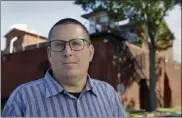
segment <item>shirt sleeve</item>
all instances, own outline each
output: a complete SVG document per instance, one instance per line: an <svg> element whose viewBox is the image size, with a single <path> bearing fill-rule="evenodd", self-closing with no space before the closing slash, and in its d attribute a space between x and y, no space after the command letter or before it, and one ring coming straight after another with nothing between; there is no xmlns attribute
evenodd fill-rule
<svg viewBox="0 0 182 118"><path fill-rule="evenodd" d="M118 117L127 118L127 114L125 108L124 110L123 104L121 100L115 91L115 113L116 117Z"/></svg>
<svg viewBox="0 0 182 118"><path fill-rule="evenodd" d="M24 106L23 108L23 103L20 92L18 89L14 91L10 96L4 107L3 111L2 112L2 117L21 117L25 116L23 114Z"/></svg>
<svg viewBox="0 0 182 118"><path fill-rule="evenodd" d="M118 117L127 118L128 117L125 109L124 109L122 101L119 97L117 93L111 85L109 85L110 87L109 86L111 97L112 95L111 99L113 104L113 111L114 117Z"/></svg>

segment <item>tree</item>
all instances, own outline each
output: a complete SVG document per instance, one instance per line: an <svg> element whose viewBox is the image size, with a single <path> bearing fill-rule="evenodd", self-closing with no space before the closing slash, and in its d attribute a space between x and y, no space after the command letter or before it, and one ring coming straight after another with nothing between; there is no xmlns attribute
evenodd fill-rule
<svg viewBox="0 0 182 118"><path fill-rule="evenodd" d="M102 10L106 10L109 16L109 19L113 21L119 21L125 19L129 19L130 23L137 23L142 24L142 28L144 32L144 40L147 41L149 50L149 54L150 58L149 57L150 66L149 68L150 72L150 76L149 74L150 80L149 107L146 111L155 111L156 109L156 100L155 87L156 77L155 68L156 50L163 50L169 48L167 47L171 47L170 43L173 36L171 35L164 37L167 32L167 30L163 30L165 25L164 18L167 14L175 5L180 4L181 6L181 0L168 0L164 1L154 0L148 1L150 0L140 0L133 2L135 1L129 0L125 1L117 0L75 0L75 4L80 5L86 11L90 10L93 11Z"/></svg>

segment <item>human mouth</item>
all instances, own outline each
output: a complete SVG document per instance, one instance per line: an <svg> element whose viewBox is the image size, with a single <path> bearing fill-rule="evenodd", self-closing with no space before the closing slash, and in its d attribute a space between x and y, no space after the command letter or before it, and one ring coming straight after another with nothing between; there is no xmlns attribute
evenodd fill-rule
<svg viewBox="0 0 182 118"><path fill-rule="evenodd" d="M64 65L76 64L76 62L63 62L65 63L61 63Z"/></svg>

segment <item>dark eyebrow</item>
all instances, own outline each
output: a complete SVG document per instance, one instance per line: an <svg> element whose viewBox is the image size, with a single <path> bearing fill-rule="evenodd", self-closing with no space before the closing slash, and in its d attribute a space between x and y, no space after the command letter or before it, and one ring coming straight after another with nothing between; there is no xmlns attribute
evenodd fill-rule
<svg viewBox="0 0 182 118"><path fill-rule="evenodd" d="M47 43L51 42L56 41L68 42L74 40L79 39L89 42L87 43L91 43L88 39L80 38L74 38L72 39L68 40L70 41L66 41L59 39L52 40Z"/></svg>

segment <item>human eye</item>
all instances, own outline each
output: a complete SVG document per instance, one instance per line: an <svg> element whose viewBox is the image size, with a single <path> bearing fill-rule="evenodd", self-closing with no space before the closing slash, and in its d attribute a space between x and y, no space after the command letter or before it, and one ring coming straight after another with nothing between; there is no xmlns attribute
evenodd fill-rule
<svg viewBox="0 0 182 118"><path fill-rule="evenodd" d="M71 45L76 46L81 46L83 43L83 41L78 39L77 40L73 40L71 41Z"/></svg>
<svg viewBox="0 0 182 118"><path fill-rule="evenodd" d="M52 45L55 47L57 47L64 46L64 42L58 41L54 41L53 43L52 41Z"/></svg>

